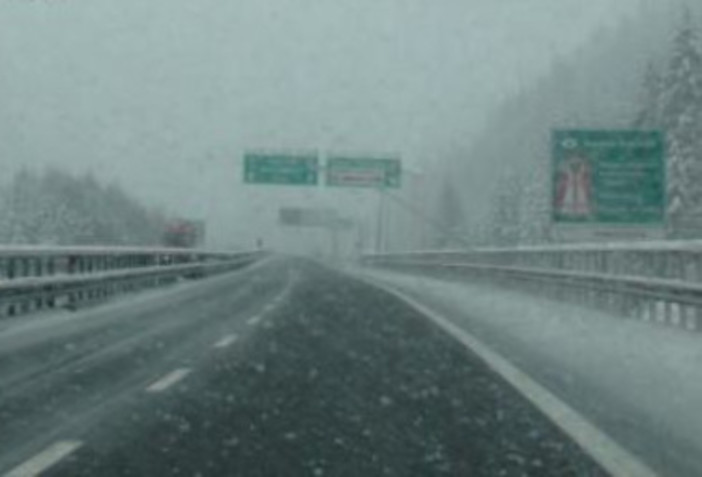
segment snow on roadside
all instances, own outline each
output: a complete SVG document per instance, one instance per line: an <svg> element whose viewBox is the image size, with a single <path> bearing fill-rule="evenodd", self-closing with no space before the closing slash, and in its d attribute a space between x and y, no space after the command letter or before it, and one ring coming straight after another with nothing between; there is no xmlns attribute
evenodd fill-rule
<svg viewBox="0 0 702 477"><path fill-rule="evenodd" d="M702 400L702 337L698 334L619 317L518 292L489 287L389 272L365 270L367 276L412 292L417 297L437 301L455 312L449 318L471 330L471 321L497 331L529 353L545 360L561 372L587 381L587 386L602 389L606 394L615 396L622 404L647 416L662 428L688 443L702 447L698 437L702 434L702 415L699 411L699 404Z"/></svg>

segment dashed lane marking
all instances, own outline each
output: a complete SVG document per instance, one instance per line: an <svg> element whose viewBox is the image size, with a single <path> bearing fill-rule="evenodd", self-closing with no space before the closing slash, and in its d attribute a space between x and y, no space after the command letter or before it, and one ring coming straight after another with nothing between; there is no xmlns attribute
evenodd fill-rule
<svg viewBox="0 0 702 477"><path fill-rule="evenodd" d="M173 371L162 378L156 381L150 385L146 388L147 391L153 393L162 392L166 390L185 378L189 374L191 373L191 370L187 368L180 368Z"/></svg>
<svg viewBox="0 0 702 477"><path fill-rule="evenodd" d="M230 334L232 335L227 335L222 338L213 345L214 348L225 348L236 342L238 338L236 334Z"/></svg>
<svg viewBox="0 0 702 477"><path fill-rule="evenodd" d="M15 468L5 475L5 477L34 477L39 475L65 458L74 452L82 446L82 442L78 441L58 441L45 449L36 455Z"/></svg>
<svg viewBox="0 0 702 477"><path fill-rule="evenodd" d="M376 286L382 288L411 306L427 317L482 359L487 365L507 381L568 435L603 468L614 477L657 477L657 474L644 463L591 423L587 419L501 356L485 345L468 332L460 328L441 315L428 308L401 292L372 280L366 280Z"/></svg>
<svg viewBox="0 0 702 477"><path fill-rule="evenodd" d="M261 316L257 315L250 318L247 322L248 325L252 326L256 326L261 320Z"/></svg>

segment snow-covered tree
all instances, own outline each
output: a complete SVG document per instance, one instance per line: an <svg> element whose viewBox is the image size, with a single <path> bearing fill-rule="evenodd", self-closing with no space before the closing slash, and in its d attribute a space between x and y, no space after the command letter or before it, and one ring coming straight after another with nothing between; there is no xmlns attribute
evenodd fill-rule
<svg viewBox="0 0 702 477"><path fill-rule="evenodd" d="M521 228L523 219L522 214L522 202L524 198L524 191L522 181L522 175L511 173L505 176L500 182L498 192L494 201L493 210L491 218L491 241L490 245L497 246L513 246L519 244L522 233Z"/></svg>
<svg viewBox="0 0 702 477"><path fill-rule="evenodd" d="M633 122L633 126L638 129L657 129L661 127L662 115L661 113L663 89L663 77L653 63L649 62L644 76L643 85L643 89L640 100L641 108Z"/></svg>
<svg viewBox="0 0 702 477"><path fill-rule="evenodd" d="M91 174L78 179L58 169L51 169L42 174L37 174L27 170L19 172L0 196L0 226L0 242L14 244L89 245L154 245L160 242L165 220L162 215L148 210L125 193L116 184L104 188Z"/></svg>
<svg viewBox="0 0 702 477"><path fill-rule="evenodd" d="M520 209L519 216L520 222L518 240L519 244L536 244L550 241L550 175L544 166L524 174L521 187L521 196L519 202Z"/></svg>
<svg viewBox="0 0 702 477"><path fill-rule="evenodd" d="M463 209L462 200L453 182L450 178L445 178L442 185L439 193L437 214L438 222L441 230L436 230L436 247L443 248L457 247L462 245L465 239L463 236L465 231L465 218Z"/></svg>
<svg viewBox="0 0 702 477"><path fill-rule="evenodd" d="M552 69L536 82L524 86L488 117L483 131L474 141L462 165L454 166L451 175L464 177L468 185L465 200L467 214L471 217L484 217L485 225L499 241L514 241L514 233L504 230L505 217L518 217L517 239L521 244L548 241L550 236L551 154L549 139L553 129L627 129L633 127L663 129L662 95L664 82L670 79L667 70L670 38L679 22L680 10L678 3L650 1L642 4L640 12L625 19L615 26L603 28L574 55L554 60ZM504 177L509 174L517 176L522 189L516 202L504 192ZM702 13L702 2L691 3L691 18ZM639 93L642 80L646 84L643 94ZM516 213L510 204L519 204ZM644 65L651 63L647 73Z"/></svg>
<svg viewBox="0 0 702 477"><path fill-rule="evenodd" d="M687 14L683 24L676 33L668 68L663 77L659 105L660 117L658 123L666 132L667 140L669 220L677 235L686 234L681 230L702 229L702 223L698 223L702 210L702 143L700 139L702 128L702 49L700 45L699 32Z"/></svg>
<svg viewBox="0 0 702 477"><path fill-rule="evenodd" d="M39 178L25 169L15 175L14 179L6 193L6 219L7 227L4 231L4 239L9 243L36 244L41 242L41 230L49 204L43 195L38 193L40 189Z"/></svg>

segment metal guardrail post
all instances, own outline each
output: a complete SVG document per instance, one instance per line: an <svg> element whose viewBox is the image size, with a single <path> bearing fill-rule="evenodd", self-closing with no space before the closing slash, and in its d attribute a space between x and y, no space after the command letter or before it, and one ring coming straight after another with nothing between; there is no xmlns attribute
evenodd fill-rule
<svg viewBox="0 0 702 477"><path fill-rule="evenodd" d="M76 308L87 302L101 300L119 293L173 283L179 277L196 278L233 269L263 256L261 252L230 253L215 253L199 251L172 249L73 247L46 248L42 247L0 247L0 317L60 306Z"/></svg>
<svg viewBox="0 0 702 477"><path fill-rule="evenodd" d="M668 324L688 330L699 330L702 326L702 241L690 242L661 242L630 244L587 244L580 246L551 246L509 249L492 249L446 252L430 251L388 254L367 255L362 258L363 264L426 273L432 275L457 277L494 283L501 286L516 287L586 305L601 307L627 317Z"/></svg>

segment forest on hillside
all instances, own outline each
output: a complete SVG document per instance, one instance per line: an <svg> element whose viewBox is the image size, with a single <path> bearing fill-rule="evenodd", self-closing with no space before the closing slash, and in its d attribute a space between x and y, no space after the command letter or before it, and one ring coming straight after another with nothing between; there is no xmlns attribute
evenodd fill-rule
<svg viewBox="0 0 702 477"><path fill-rule="evenodd" d="M40 173L25 169L15 174L9 184L0 190L0 244L43 245L158 245L164 230L165 219L162 214L148 209L127 194L117 185L102 185L91 175L77 177L57 169L50 169Z"/></svg>
<svg viewBox="0 0 702 477"><path fill-rule="evenodd" d="M667 233L670 238L702 237L702 6L695 3L685 6L675 3L645 2L637 14L620 22L616 28L603 29L574 56L557 60L550 71L536 83L525 88L509 99L489 118L483 132L458 164L451 166L437 205L438 212L447 228L453 231L454 240L439 245L506 246L549 242L552 238L550 223L551 166L550 138L552 129L651 129L663 131L667 138Z"/></svg>

